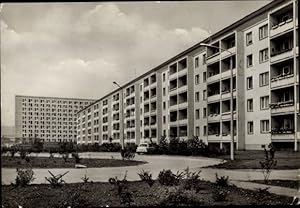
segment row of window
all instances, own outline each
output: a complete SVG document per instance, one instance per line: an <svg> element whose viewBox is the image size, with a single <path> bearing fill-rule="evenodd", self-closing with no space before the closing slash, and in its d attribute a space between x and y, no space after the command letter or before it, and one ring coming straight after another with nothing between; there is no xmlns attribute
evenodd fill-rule
<svg viewBox="0 0 300 208"><path fill-rule="evenodd" d="M269 96L264 96L260 97L260 109L263 110L269 109ZM247 112L253 112L253 98L249 99L247 99Z"/></svg>
<svg viewBox="0 0 300 208"><path fill-rule="evenodd" d="M269 72L266 72L259 74L259 86L261 87L269 85ZM253 89L254 84L253 83L253 77L251 76L249 77L247 77L247 90Z"/></svg>
<svg viewBox="0 0 300 208"><path fill-rule="evenodd" d="M267 37L268 37L268 24L267 24L265 25L264 25L260 27L259 28L259 40L261 40ZM252 32L253 31L249 32L246 35L246 45L248 46L253 44L253 36Z"/></svg>
<svg viewBox="0 0 300 208"><path fill-rule="evenodd" d="M27 98L23 98L22 101L23 103L27 102L30 103L32 102L37 103L41 102L39 103L51 103L66 104L72 104L87 105L91 103L92 102L84 101L86 102L80 101L68 101L56 100L52 100L46 99L48 100L42 99L35 99Z"/></svg>

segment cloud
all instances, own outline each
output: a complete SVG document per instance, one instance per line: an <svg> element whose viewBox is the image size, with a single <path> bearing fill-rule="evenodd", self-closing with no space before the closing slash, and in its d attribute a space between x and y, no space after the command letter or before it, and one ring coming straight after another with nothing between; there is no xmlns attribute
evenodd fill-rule
<svg viewBox="0 0 300 208"><path fill-rule="evenodd" d="M200 28L165 28L157 22L153 22L143 19L136 14L128 14L120 10L117 5L110 3L104 3L80 10L73 8L72 4L52 6L48 9L38 18L33 18L29 21L22 22L21 15L19 22L28 31L21 31L17 25L9 24L9 19L4 18L1 22L1 74L2 79L1 88L1 98L2 122L13 124L14 114L14 94L52 96L94 98L99 98L116 88L111 82L116 81L122 84L147 71L180 52L207 37L208 32Z"/></svg>

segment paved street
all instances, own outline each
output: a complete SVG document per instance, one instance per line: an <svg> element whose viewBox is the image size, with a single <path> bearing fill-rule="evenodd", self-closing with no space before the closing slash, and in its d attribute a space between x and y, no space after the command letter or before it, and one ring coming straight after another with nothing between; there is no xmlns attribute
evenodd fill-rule
<svg viewBox="0 0 300 208"><path fill-rule="evenodd" d="M56 174L63 173L67 171L70 171L64 178L67 183L82 182L81 178L86 174L92 181L101 181L106 182L111 177L115 177L122 178L127 170L127 180L139 180L138 172L143 169L151 172L154 178L156 178L161 170L166 169L170 169L175 172L184 170L187 166L192 170L202 170L201 175L203 179L214 182L216 172L220 176L224 175L229 176L230 182L238 186L245 188L253 189L265 186L259 184L240 182L243 181L259 179L263 179L263 176L260 170L230 170L206 168L203 167L220 163L222 160L218 159L199 157L169 156L158 156L136 155L135 160L147 161L148 163L143 165L123 167L101 168L75 169L51 169L51 172ZM286 179L297 180L297 175L299 174L299 170L273 170L269 179ZM83 153L80 157L91 158L110 158L121 159L120 153ZM14 180L16 173L15 169L2 168L2 184L9 184ZM45 177L49 176L48 169L34 169L36 179L35 179L34 183L46 183ZM280 188L279 189L275 187L269 190L279 194L289 195L293 195L297 192L288 189L284 190ZM47 156L43 154L39 156Z"/></svg>

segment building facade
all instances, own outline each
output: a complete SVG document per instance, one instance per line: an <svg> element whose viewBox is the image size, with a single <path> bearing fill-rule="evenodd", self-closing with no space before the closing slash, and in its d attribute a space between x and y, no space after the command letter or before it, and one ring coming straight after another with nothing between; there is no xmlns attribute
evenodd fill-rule
<svg viewBox="0 0 300 208"><path fill-rule="evenodd" d="M300 137L299 96L298 33L298 0L281 0L272 2L188 49L144 74L105 96L89 106L78 112L77 142L81 144L110 142L133 143L147 142L151 140L157 142L162 136L186 139L196 135L208 144L229 149L232 138L237 149L260 149L262 145L272 142L279 147L287 147L297 149ZM97 111L101 113L95 115Z"/></svg>
<svg viewBox="0 0 300 208"><path fill-rule="evenodd" d="M87 106L94 102L94 100L88 99L61 98L51 97L43 97L27 96L15 95L15 130L16 138L28 140L38 138L45 142L63 142L76 141L77 135L77 127L76 123L77 117L77 112Z"/></svg>

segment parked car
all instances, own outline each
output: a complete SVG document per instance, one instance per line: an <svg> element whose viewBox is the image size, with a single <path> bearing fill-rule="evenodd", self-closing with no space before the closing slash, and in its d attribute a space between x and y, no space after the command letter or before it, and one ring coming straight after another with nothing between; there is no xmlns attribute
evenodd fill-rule
<svg viewBox="0 0 300 208"><path fill-rule="evenodd" d="M150 152L148 151L152 151L150 150L154 148L155 147L151 147L148 143L140 143L136 150L136 153L139 154L146 154Z"/></svg>

